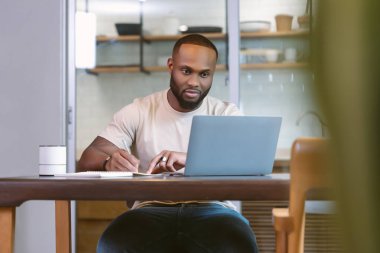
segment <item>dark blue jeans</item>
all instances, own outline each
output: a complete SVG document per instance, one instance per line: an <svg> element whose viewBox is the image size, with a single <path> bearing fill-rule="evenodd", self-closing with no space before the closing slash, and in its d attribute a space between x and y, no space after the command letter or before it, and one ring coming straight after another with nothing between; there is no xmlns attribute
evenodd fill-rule
<svg viewBox="0 0 380 253"><path fill-rule="evenodd" d="M258 252L255 236L249 225L249 223L242 215L235 211L217 204L179 204L175 206L150 206L132 210L126 212L114 220L103 233L98 243L97 253L186 253L201 253L205 252L220 253L254 253Z"/></svg>

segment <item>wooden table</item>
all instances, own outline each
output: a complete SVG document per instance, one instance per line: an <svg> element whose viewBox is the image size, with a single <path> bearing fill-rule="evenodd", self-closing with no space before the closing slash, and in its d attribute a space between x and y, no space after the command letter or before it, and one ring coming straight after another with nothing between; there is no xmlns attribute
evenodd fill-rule
<svg viewBox="0 0 380 253"><path fill-rule="evenodd" d="M273 174L269 176L259 177L250 176L240 177L179 177L175 176L165 177L104 178L100 179L92 178L31 177L0 178L0 253L13 253L15 226L15 207L28 200L55 200L56 240L56 253L67 253L71 252L70 229L70 200L77 200L203 200L289 200L289 174Z"/></svg>

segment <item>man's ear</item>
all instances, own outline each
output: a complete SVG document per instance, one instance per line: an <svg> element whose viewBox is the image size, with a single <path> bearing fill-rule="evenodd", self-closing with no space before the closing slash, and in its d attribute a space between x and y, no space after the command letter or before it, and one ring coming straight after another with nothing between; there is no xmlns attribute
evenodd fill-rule
<svg viewBox="0 0 380 253"><path fill-rule="evenodd" d="M171 58L168 58L167 62L167 66L170 72L173 70L173 58L169 57Z"/></svg>

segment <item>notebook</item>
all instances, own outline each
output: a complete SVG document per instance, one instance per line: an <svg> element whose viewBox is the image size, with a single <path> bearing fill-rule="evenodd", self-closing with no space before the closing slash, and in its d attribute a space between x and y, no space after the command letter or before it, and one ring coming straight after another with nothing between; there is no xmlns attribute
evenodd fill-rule
<svg viewBox="0 0 380 253"><path fill-rule="evenodd" d="M192 123L186 161L185 176L219 176L266 175L272 173L273 166L281 124L281 117L234 116L194 116Z"/></svg>
<svg viewBox="0 0 380 253"><path fill-rule="evenodd" d="M132 177L133 175L133 173L132 172L122 171L86 171L84 172L77 172L58 174L54 174L54 176L59 177L68 177L87 178L105 178L124 177Z"/></svg>
<svg viewBox="0 0 380 253"><path fill-rule="evenodd" d="M157 177L162 176L165 174L170 175L173 173L154 174L150 174L137 172L121 171L86 171L84 172L78 172L66 173L54 174L55 177L64 177L85 178L110 178L131 177L139 177L143 176L152 177Z"/></svg>

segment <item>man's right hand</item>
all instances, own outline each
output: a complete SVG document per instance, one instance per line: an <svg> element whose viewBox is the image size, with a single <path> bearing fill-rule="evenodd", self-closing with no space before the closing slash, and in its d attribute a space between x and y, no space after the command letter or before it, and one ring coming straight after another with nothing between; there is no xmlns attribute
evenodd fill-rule
<svg viewBox="0 0 380 253"><path fill-rule="evenodd" d="M78 162L78 171L97 171L101 170L116 171L126 171L137 172L140 162L137 158L125 150L118 147L106 139L99 136L97 136L93 142L86 148ZM110 157L107 162L107 157L111 156Z"/></svg>
<svg viewBox="0 0 380 253"><path fill-rule="evenodd" d="M138 169L140 162L137 158L123 149L118 149L117 151L112 154L110 159L106 162L105 169L108 171L125 171L138 172Z"/></svg>

